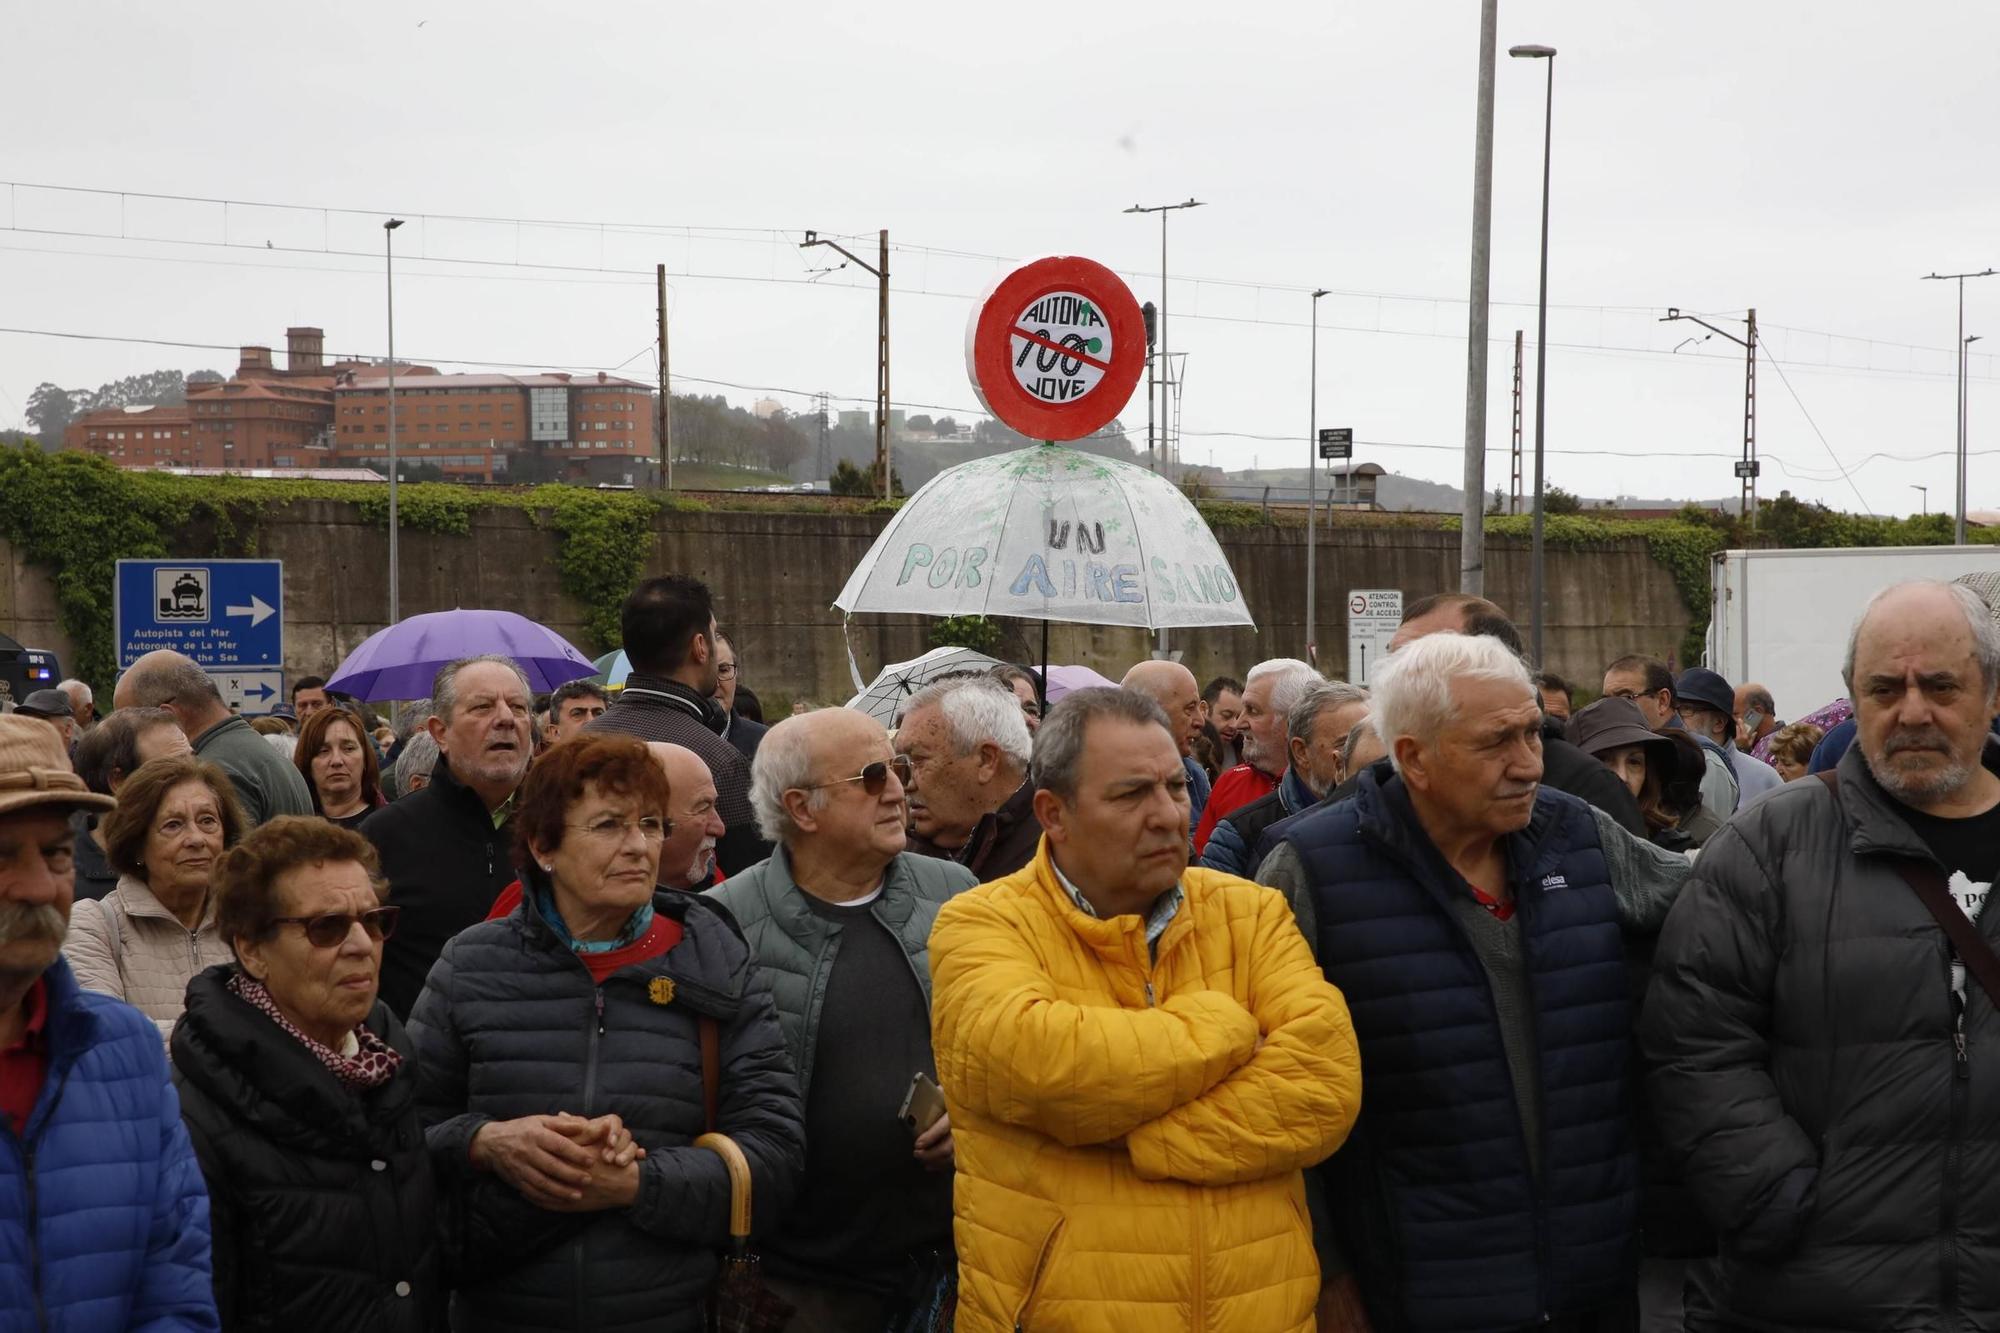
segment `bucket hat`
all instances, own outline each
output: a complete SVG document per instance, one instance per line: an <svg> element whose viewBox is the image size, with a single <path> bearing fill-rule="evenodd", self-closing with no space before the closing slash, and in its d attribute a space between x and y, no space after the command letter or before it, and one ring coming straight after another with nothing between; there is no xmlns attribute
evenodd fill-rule
<svg viewBox="0 0 2000 1333"><path fill-rule="evenodd" d="M90 792L72 768L58 731L39 719L13 714L0 717L0 816L32 808L48 806L63 809L109 810L116 802L110 797Z"/></svg>

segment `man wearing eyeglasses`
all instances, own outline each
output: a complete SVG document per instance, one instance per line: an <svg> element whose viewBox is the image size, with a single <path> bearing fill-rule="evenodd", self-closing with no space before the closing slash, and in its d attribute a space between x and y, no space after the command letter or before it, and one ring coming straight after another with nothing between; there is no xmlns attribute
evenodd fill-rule
<svg viewBox="0 0 2000 1333"><path fill-rule="evenodd" d="M712 891L737 919L772 990L806 1105L807 1162L799 1197L763 1250L763 1269L780 1294L799 1308L794 1333L880 1328L898 1311L890 1304L914 1262L941 1273L951 1265L952 1138L948 1118L903 1120L904 1108L924 1105L912 1092L937 1077L930 1048L928 936L941 905L976 881L963 865L906 852L908 758L894 754L884 727L860 711L836 707L785 719L767 732L753 767L751 798L762 834L777 845L772 857Z"/></svg>
<svg viewBox="0 0 2000 1333"><path fill-rule="evenodd" d="M124 1003L82 989L60 951L66 935L72 896L74 834L68 819L74 810L108 810L112 799L89 792L73 773L56 733L40 720L0 716L0 1310L5 1327L216 1330L218 1324L211 1282L209 1204L154 1023Z"/></svg>
<svg viewBox="0 0 2000 1333"><path fill-rule="evenodd" d="M741 667L735 647L730 638L718 631L716 638L717 655L717 687L712 697L722 710L724 717L722 736L748 760L754 760L758 747L768 730L767 726L735 712L737 688L741 681Z"/></svg>
<svg viewBox="0 0 2000 1333"><path fill-rule="evenodd" d="M1169 1333L1201 1328L1310 1333L1321 1280L1304 1207L1303 1170L1340 1147L1360 1108L1360 1061L1345 1001L1321 973L1283 898L1235 877L1188 866L1186 775L1168 717L1149 697L1128 689L1083 689L1057 703L1038 732L1031 776L1044 843L1032 865L945 904L932 935L935 1052L960 1151L954 1192L961 1277L958 1329L1099 1328Z"/></svg>

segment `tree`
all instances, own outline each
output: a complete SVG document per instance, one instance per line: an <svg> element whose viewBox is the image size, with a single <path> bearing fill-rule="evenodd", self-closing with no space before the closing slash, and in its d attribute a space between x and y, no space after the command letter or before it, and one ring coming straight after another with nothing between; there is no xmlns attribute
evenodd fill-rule
<svg viewBox="0 0 2000 1333"><path fill-rule="evenodd" d="M935 422L929 414L920 413L907 419L906 428L913 432L918 431L931 432L935 431Z"/></svg>
<svg viewBox="0 0 2000 1333"><path fill-rule="evenodd" d="M957 435L960 429L958 424L952 416L941 416L936 419L934 426L937 435L941 438L949 438Z"/></svg>
<svg viewBox="0 0 2000 1333"><path fill-rule="evenodd" d="M1582 513L1583 506L1580 498L1558 486L1551 485L1545 489L1543 504L1545 514L1561 514L1570 515Z"/></svg>
<svg viewBox="0 0 2000 1333"><path fill-rule="evenodd" d="M66 428L78 413L74 397L70 392L50 382L43 382L35 387L27 399L25 415L44 449L54 449L60 446Z"/></svg>
<svg viewBox="0 0 2000 1333"><path fill-rule="evenodd" d="M829 490L832 495L865 498L877 497L874 469L858 467L849 460L841 459L837 465L829 482ZM891 495L899 497L906 493L900 474L891 466Z"/></svg>

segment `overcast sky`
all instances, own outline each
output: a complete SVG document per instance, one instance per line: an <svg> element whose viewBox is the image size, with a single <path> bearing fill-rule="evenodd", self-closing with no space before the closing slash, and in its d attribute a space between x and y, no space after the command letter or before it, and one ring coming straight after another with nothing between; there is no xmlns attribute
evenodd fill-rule
<svg viewBox="0 0 2000 1333"><path fill-rule="evenodd" d="M1306 454L1310 287L1334 289L1320 304L1319 423L1354 427L1361 459L1454 485L1461 475L1478 6L1472 1L1052 6L684 4L106 5L9 6L8 128L1 151L0 258L0 326L221 345L282 342L286 325L322 325L330 351L383 352L382 216L402 215L396 283L399 355L649 374L654 262L670 266L675 388L760 397L700 379L867 401L873 393L873 279L795 246L802 229L893 240L893 385L899 406L976 411L962 350L971 302L1014 257L1077 252L1118 268L1140 300L1159 299L1159 224L1121 209L1194 197L1208 206L1172 216L1169 342L1187 357L1184 457L1230 467L1295 465ZM1659 316L1675 305L1732 329L1752 305L1783 376L1759 366L1762 487L1890 513L1952 503L1954 290L1920 274L1999 266L2000 6L1961 0L1889 9L1846 0L1649 5L1501 0L1495 165L1489 486L1505 483L1514 329L1527 330L1530 446L1544 64L1505 57L1515 42L1556 46L1548 419L1549 480L1588 495L1729 494L1741 433L1742 351ZM233 368L233 353L0 333L0 424L16 425L36 383L83 387L159 366ZM1991 356L1971 358L1972 508L2000 508L2000 400ZM2000 277L1967 284L1967 331L2000 337ZM227 209L116 193L235 199ZM92 187L112 194L57 194L28 184Z"/></svg>

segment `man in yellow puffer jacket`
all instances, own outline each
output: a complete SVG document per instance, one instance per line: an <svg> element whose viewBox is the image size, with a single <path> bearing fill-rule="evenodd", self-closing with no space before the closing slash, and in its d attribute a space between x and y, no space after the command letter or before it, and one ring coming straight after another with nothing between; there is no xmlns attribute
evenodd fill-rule
<svg viewBox="0 0 2000 1333"><path fill-rule="evenodd" d="M1035 861L1015 874L964 893L943 907L930 939L934 1049L956 1139L955 1232L960 1261L959 1333L1310 1333L1320 1284L1301 1172L1341 1146L1360 1109L1360 1059L1343 997L1321 974L1282 897L1243 880L1186 866L1189 805L1180 755L1157 704L1133 691L1098 689L1071 694L1042 723L1033 757L1036 813L1046 833Z"/></svg>

